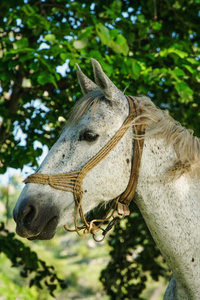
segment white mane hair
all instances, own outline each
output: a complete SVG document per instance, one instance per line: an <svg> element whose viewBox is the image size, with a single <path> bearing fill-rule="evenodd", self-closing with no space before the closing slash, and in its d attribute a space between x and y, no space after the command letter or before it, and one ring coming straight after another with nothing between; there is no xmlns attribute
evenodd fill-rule
<svg viewBox="0 0 200 300"><path fill-rule="evenodd" d="M174 163L173 167L169 171L167 175L169 181L179 177L184 173L187 172L191 175L195 175L200 177L200 139L193 135L193 131L184 127L177 121L172 118L167 111L162 110L154 105L150 98L143 96L140 97L134 97L138 103L138 109L140 113L132 122L130 125L138 125L142 124L146 126L145 134L139 137L135 135L134 139L156 136L165 140L166 146L171 145L174 147L178 159ZM111 105L112 105L112 101L107 99L99 89L96 89L85 95L76 103L71 112L66 125L73 125L77 123L90 107L92 107L92 113L98 110L99 101L105 101Z"/></svg>

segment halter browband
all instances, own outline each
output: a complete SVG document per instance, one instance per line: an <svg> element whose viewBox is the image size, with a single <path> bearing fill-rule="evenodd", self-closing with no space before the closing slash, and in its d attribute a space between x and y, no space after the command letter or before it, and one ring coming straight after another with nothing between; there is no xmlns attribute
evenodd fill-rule
<svg viewBox="0 0 200 300"><path fill-rule="evenodd" d="M86 235L90 232L92 234L94 239L96 234L100 228L103 232L103 236L102 241L106 234L119 219L119 216L114 218L113 217L116 210L120 216L126 216L130 214L129 205L134 196L137 185L140 165L143 147L144 139L135 139L131 173L128 185L125 191L119 196L112 200L112 204L103 219L95 219L89 222L86 219L83 211L82 204L83 191L82 186L83 180L88 172L107 156L110 151L115 147L129 129L133 119L138 116L138 109L137 100L131 96L126 96L129 104L129 115L120 128L107 144L92 158L83 166L81 170L68 173L48 175L50 174L35 173L26 178L24 182L29 183L46 184L56 189L73 193L76 205L74 221L75 229L73 230L69 229L67 225L63 227L68 231L76 231L79 235ZM134 133L137 137L144 133L144 125L133 125L134 129ZM105 230L101 227L104 223L112 219ZM83 224L82 226L78 226L78 216L79 214ZM80 233L80 230L83 230L83 234Z"/></svg>

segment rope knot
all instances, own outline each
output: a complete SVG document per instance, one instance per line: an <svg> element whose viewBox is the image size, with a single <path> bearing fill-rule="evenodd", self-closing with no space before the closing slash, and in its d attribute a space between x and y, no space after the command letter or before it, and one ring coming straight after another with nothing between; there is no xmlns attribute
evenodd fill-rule
<svg viewBox="0 0 200 300"><path fill-rule="evenodd" d="M121 202L118 202L117 206L117 210L118 214L124 216L122 217L128 216L130 215L130 211L128 205L129 204L125 204Z"/></svg>
<svg viewBox="0 0 200 300"><path fill-rule="evenodd" d="M96 235L99 230L99 227L95 225L93 221L91 222L90 222L88 230L88 233L91 233L92 235Z"/></svg>

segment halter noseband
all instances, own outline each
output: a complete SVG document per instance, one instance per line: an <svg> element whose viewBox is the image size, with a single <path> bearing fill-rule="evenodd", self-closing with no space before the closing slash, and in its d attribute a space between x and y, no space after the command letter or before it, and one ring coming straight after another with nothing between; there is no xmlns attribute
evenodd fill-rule
<svg viewBox="0 0 200 300"><path fill-rule="evenodd" d="M88 172L98 164L101 160L105 158L110 151L115 147L129 129L132 121L138 115L136 103L137 100L131 96L126 96L129 104L129 114L128 116L120 128L107 144L92 158L83 166L81 170L68 173L49 175L50 174L35 173L26 178L24 182L27 183L36 183L49 185L53 188L73 193L75 201L76 207L74 220L75 230L70 230L66 224L64 227L67 231L76 231L79 235L86 235L90 232L96 241L100 241L95 238L97 231L102 230L103 240L106 234L115 224L119 220L119 216L112 219L105 229L100 226L110 220L114 215L116 210L120 216L126 216L130 214L129 205L134 196L137 185L140 165L143 147L144 139L135 139L131 173L128 185L125 191L119 196L112 200L112 204L103 219L95 219L89 222L86 219L83 211L82 204L83 191L82 186L83 180ZM139 136L144 133L144 125L133 125L135 135ZM82 226L78 226L78 216L79 214L83 224ZM83 230L83 234L80 233L80 230Z"/></svg>

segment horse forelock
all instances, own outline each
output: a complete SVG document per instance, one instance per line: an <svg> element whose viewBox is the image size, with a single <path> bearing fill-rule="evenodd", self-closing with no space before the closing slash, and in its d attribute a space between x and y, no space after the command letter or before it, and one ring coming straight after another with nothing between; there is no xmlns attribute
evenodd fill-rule
<svg viewBox="0 0 200 300"><path fill-rule="evenodd" d="M85 95L76 102L70 113L67 123L67 125L74 125L79 122L79 121L88 111L91 107L93 108L93 112L97 110L98 104L102 101L106 102L111 103L111 100L108 100L105 96L100 89L97 88Z"/></svg>

